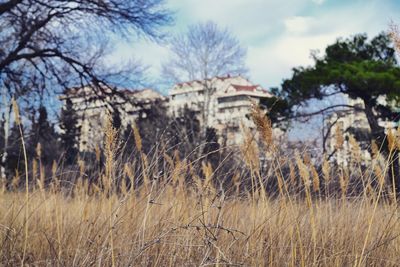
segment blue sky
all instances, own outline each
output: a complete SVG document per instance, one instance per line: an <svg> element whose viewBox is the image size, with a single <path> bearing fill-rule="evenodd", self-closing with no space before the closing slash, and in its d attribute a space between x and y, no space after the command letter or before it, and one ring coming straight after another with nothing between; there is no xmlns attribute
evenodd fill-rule
<svg viewBox="0 0 400 267"><path fill-rule="evenodd" d="M392 21L400 23L400 0L166 0L167 7L175 11L175 24L165 30L171 35L175 33L184 31L188 25L209 20L213 20L221 26L229 28L247 50L247 66L249 70L248 74L253 82L261 85L266 88L279 86L282 80L290 77L292 68L296 66L303 66L311 64L310 51L318 49L322 52L325 47L333 42L339 37L346 37L358 33L367 33L370 37L388 29L388 25ZM168 50L165 46L144 40L133 41L119 40L115 43L115 49L109 60L113 63L118 63L133 58L140 59L144 64L149 65L149 72L153 79L158 79L161 65L168 57Z"/></svg>

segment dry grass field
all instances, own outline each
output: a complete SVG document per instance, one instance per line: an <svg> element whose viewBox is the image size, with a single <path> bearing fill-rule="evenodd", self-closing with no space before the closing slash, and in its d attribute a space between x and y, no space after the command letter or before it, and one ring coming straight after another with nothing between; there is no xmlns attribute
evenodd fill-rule
<svg viewBox="0 0 400 267"><path fill-rule="evenodd" d="M12 266L20 264L25 251L25 263L41 266L89 266L93 265L102 266L112 265L125 266L197 266L201 265L290 266L397 266L400 261L400 228L397 205L381 203L377 205L367 199L341 200L316 200L310 205L306 201L285 199L226 199L222 196L216 197L211 194L201 194L169 186L154 189L150 192L131 193L118 197L95 196L89 197L82 192L68 199L57 193L35 191L31 193L28 205L24 201L24 193L2 193L1 198L1 264ZM24 223L28 224L26 248L24 248ZM25 209L29 209L28 216L25 220Z"/></svg>
<svg viewBox="0 0 400 267"><path fill-rule="evenodd" d="M390 182L386 177L390 176L389 164L376 155L367 170L347 167L331 167L325 160L320 171L311 163L305 153L298 153L292 157L280 158L273 156L276 152L271 135L270 123L255 112L253 116L267 151L263 151L250 138L241 148L243 163L238 162L238 169L248 169L246 175L235 175L230 183L220 187L211 164L204 163L195 169L190 161L163 155L165 162L163 174L158 176L152 171L151 162L141 151L139 131L134 131L137 149L141 160L123 165L116 160L118 149L117 132L109 126L106 130L104 170L100 173L96 183L89 184L85 172L85 163L80 161L79 175L73 183L67 183L63 180L67 173L54 164L50 183L46 183L40 162L34 162L28 176L16 176L7 188L4 182L0 193L0 264L6 266L27 265L42 266L398 266L400 262L400 228L398 204ZM272 171L268 176L261 175L258 157L260 153L268 153L275 160L269 165ZM135 188L129 184L136 179L135 175L139 175L143 182ZM267 188L269 180L275 180L276 194L271 194L271 188ZM388 136L392 148L400 144L393 136ZM352 192L352 184L358 181L361 187L357 193ZM141 174L131 171L135 164L140 166ZM291 172L282 171L286 165ZM354 160L353 167L361 163ZM126 179L120 179L122 173Z"/></svg>

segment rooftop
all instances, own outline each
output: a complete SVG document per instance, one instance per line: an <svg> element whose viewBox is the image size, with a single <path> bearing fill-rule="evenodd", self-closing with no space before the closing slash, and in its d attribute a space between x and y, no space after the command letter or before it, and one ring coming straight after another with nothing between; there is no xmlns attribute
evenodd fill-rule
<svg viewBox="0 0 400 267"><path fill-rule="evenodd" d="M79 97L101 98L114 95L127 96L139 98L164 98L161 94L154 90L149 88L137 89L117 88L113 88L105 87L100 89L102 90L97 90L89 86L83 87L74 87L67 89L64 93L60 98L62 100L68 98L81 98Z"/></svg>

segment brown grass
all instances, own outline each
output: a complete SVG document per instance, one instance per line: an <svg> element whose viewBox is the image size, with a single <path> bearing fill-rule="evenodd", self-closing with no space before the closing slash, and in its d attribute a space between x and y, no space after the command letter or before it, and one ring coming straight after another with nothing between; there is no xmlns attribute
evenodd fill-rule
<svg viewBox="0 0 400 267"><path fill-rule="evenodd" d="M29 230L25 261L30 264L72 266L111 265L114 257L114 263L119 266L137 265L154 266L204 265L309 266L350 266L360 261L362 266L396 266L400 259L400 249L398 213L396 205L380 204L372 221L371 216L373 205L365 199L357 199L344 202L339 200L314 201L311 208L308 202L302 201L268 200L264 202L247 199L226 199L222 196L209 195L205 197L192 191L180 191L170 185L150 192L130 193L122 197L88 196L84 194L66 198L59 194L32 192L30 197ZM23 243L24 213L26 206L22 193L6 193L1 194L0 220L1 230L1 264L12 266L20 263L24 250ZM112 206L112 224L109 228L110 217L108 206ZM367 234L369 235L363 255L360 257ZM368 224L373 225L368 234ZM111 246L111 232L114 238Z"/></svg>
<svg viewBox="0 0 400 267"><path fill-rule="evenodd" d="M3 185L0 194L0 264L7 266L26 264L41 266L246 266L397 266L400 261L400 229L398 205L390 196L391 190L384 176L388 168L372 161L370 170L361 172L359 179L363 179L363 192L353 196L350 191L351 169L345 166L332 167L325 157L320 172L306 153L297 152L294 157L278 158L275 150L268 149L272 143L269 123L258 116L257 121L267 151L260 151L249 133L242 148L243 162L238 162L238 171L233 177L230 186L220 187L212 165L206 162L199 165L162 152L160 156L165 159L164 173L156 178L150 169L152 163L141 150L139 131L135 133L140 159L136 162L119 163L116 159L118 148L118 134L110 125L106 131L105 152L105 169L98 183L89 184L85 176L85 162L80 159L77 180L72 184L62 186L63 174L54 162L52 169L53 183L47 190L41 178L32 180L28 191L6 190ZM273 156L269 167L274 171L268 176L262 175L257 157L264 153ZM271 189L263 187L276 180L278 194L271 194ZM331 184L338 184L339 197L329 195ZM248 168L251 182L243 180L240 169ZM34 161L34 178L42 167L40 161ZM142 184L129 187L139 174L143 178ZM140 174L133 171L136 163L141 165ZM352 141L357 156L359 149ZM117 176L123 173L124 180ZM247 183L251 187L243 187Z"/></svg>

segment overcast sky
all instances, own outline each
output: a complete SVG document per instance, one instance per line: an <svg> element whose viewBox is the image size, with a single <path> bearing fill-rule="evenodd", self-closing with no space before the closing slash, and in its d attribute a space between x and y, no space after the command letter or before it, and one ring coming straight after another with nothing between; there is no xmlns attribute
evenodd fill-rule
<svg viewBox="0 0 400 267"><path fill-rule="evenodd" d="M188 25L209 20L213 20L221 26L229 28L247 50L247 65L249 69L249 76L253 82L267 88L279 86L282 79L290 77L292 67L311 64L310 51L317 49L321 51L339 37L346 37L358 33L368 33L369 37L388 29L389 21L400 22L400 0L170 0L166 0L167 7L175 11L175 25L166 29L171 34L184 31ZM135 57L150 66L150 72L153 79L158 79L161 64L168 56L168 50L161 45L142 40L134 43L122 41L117 42L111 60L115 63Z"/></svg>

